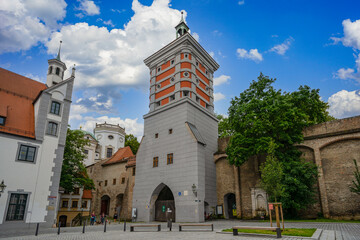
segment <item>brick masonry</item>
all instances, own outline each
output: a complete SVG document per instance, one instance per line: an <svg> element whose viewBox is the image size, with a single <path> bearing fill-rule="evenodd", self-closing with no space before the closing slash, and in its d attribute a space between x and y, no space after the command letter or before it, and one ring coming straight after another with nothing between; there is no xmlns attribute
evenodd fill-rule
<svg viewBox="0 0 360 240"><path fill-rule="evenodd" d="M316 163L319 167L319 175L316 194L317 202L301 213L303 217L314 218L320 213L327 217L338 219L360 219L360 205L359 196L354 193L350 192L349 188L354 178L353 173L355 169L353 161L354 158L360 166L360 116L328 122L312 126L304 129L304 142L298 145L299 150L303 153L303 158L307 161ZM234 175L234 171L233 166L230 166L226 157L225 150L229 139L218 139L218 152L214 154L214 160L216 165L217 183L217 194L218 204L224 206L224 196L229 193L234 193L239 192L238 196L240 204L241 213L244 218L252 218L252 210L251 188L258 187L260 178L259 167L264 160L254 158L249 160L239 168L239 190L235 188L236 179Z"/></svg>

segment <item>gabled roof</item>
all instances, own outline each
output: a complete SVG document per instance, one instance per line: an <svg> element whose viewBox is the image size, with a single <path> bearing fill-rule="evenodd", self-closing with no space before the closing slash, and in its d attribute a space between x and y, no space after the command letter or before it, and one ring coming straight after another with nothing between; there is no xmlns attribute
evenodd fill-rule
<svg viewBox="0 0 360 240"><path fill-rule="evenodd" d="M33 80L4 69L0 67L0 100L1 108L0 112L1 116L6 117L5 126L0 126L0 132L8 133L31 138L35 138L35 124L34 107L33 102L41 92L47 88L45 84Z"/></svg>
<svg viewBox="0 0 360 240"><path fill-rule="evenodd" d="M199 143L205 146L206 144L200 133L196 127L196 126L188 122L186 122L186 123L191 131L194 137L197 141Z"/></svg>
<svg viewBox="0 0 360 240"><path fill-rule="evenodd" d="M134 155L130 147L129 146L125 146L127 147L121 148L108 160L102 164L103 166L106 165L114 164L116 163L127 162L127 158L135 156Z"/></svg>
<svg viewBox="0 0 360 240"><path fill-rule="evenodd" d="M136 156L132 156L132 157L127 158L127 162L126 167L127 168L131 167L136 166Z"/></svg>

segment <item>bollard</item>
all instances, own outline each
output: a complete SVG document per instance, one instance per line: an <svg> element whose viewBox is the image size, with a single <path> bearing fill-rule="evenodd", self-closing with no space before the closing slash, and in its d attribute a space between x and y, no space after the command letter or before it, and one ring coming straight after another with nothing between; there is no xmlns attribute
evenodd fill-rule
<svg viewBox="0 0 360 240"><path fill-rule="evenodd" d="M57 233L59 236L60 232L60 225L61 227L60 221L58 225L58 231Z"/></svg>
<svg viewBox="0 0 360 240"><path fill-rule="evenodd" d="M105 233L106 231L106 227L107 219L105 218L104 231Z"/></svg>
<svg viewBox="0 0 360 240"><path fill-rule="evenodd" d="M86 221L84 221L83 226L83 228L82 233L86 233L85 232Z"/></svg>
<svg viewBox="0 0 360 240"><path fill-rule="evenodd" d="M171 232L172 230L172 219L169 224L169 228Z"/></svg>
<svg viewBox="0 0 360 240"><path fill-rule="evenodd" d="M280 228L276 228L277 238L281 238L281 229Z"/></svg>
<svg viewBox="0 0 360 240"><path fill-rule="evenodd" d="M35 231L35 236L38 236L39 224L40 223L37 223L36 232Z"/></svg>
<svg viewBox="0 0 360 240"><path fill-rule="evenodd" d="M126 230L126 219L124 219L124 233Z"/></svg>

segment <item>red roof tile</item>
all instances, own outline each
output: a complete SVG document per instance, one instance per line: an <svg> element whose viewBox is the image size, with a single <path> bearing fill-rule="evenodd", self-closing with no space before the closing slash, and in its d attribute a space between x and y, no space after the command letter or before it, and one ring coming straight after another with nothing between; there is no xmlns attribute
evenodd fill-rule
<svg viewBox="0 0 360 240"><path fill-rule="evenodd" d="M136 166L136 156L134 156L127 159L127 165L126 166L127 168L130 167Z"/></svg>
<svg viewBox="0 0 360 240"><path fill-rule="evenodd" d="M0 132L2 132L33 138L35 138L35 126L34 107L33 102L41 92L47 88L45 84L33 80L4 69L0 67L0 115L6 117L5 126L0 126Z"/></svg>
<svg viewBox="0 0 360 240"><path fill-rule="evenodd" d="M102 164L103 165L108 165L116 163L125 162L127 161L126 157L127 158L134 156L130 147L129 146L125 146L127 147L121 148L120 148L109 160Z"/></svg>

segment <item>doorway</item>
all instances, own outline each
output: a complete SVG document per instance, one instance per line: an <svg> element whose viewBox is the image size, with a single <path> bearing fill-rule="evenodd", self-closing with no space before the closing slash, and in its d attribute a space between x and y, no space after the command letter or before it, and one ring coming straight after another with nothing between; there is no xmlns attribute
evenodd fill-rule
<svg viewBox="0 0 360 240"><path fill-rule="evenodd" d="M61 215L59 218L59 223L60 227L66 227L67 217L66 215Z"/></svg>
<svg viewBox="0 0 360 240"><path fill-rule="evenodd" d="M108 216L109 214L110 198L108 195L105 195L101 197L101 210L100 214L104 213L104 214Z"/></svg>
<svg viewBox="0 0 360 240"><path fill-rule="evenodd" d="M236 218L237 215L236 210L236 199L235 194L231 193L229 193L224 196L224 200L225 216L227 219Z"/></svg>
<svg viewBox="0 0 360 240"><path fill-rule="evenodd" d="M175 204L174 197L172 192L168 186L164 185L157 197L156 201L155 202L155 220L158 221L163 221L161 222L167 221L167 212L169 208L171 211L170 217L173 222L175 222Z"/></svg>

